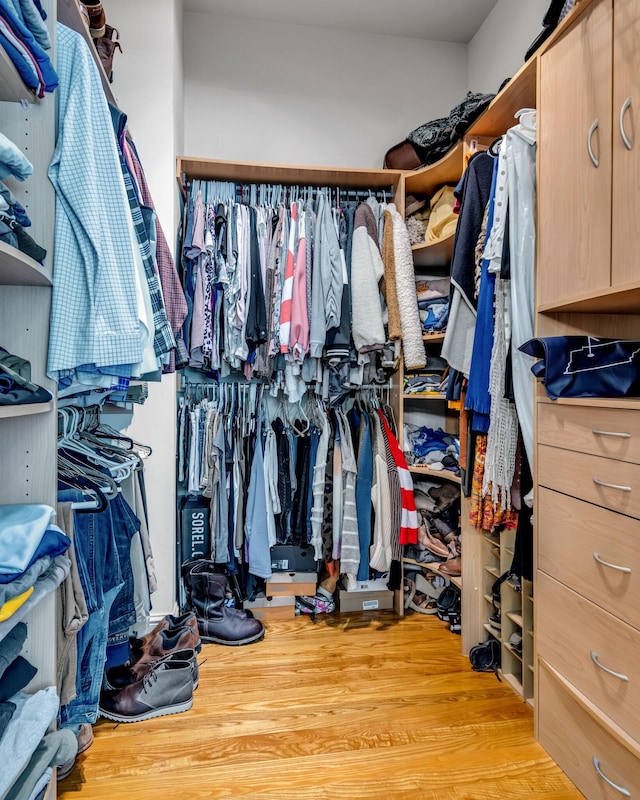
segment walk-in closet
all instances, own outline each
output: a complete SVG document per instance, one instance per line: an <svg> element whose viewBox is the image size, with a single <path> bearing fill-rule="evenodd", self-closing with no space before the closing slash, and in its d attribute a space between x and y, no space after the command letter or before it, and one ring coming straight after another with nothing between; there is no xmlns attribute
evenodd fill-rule
<svg viewBox="0 0 640 800"><path fill-rule="evenodd" d="M191 798L363 798L609 800L639 793L638 650L640 331L637 243L640 12L633 0L452 0L446 3L262 3L252 0L0 0L0 800Z"/></svg>

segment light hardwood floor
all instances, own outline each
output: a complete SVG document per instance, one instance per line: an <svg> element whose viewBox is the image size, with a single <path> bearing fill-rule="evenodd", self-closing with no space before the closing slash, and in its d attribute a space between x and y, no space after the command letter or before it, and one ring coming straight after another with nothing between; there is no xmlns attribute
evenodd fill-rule
<svg viewBox="0 0 640 800"><path fill-rule="evenodd" d="M533 710L492 674L472 673L467 658L460 655L460 640L438 619L414 614L401 619L389 611L320 617L315 624L308 618L270 623L264 641L238 649L206 644L201 654L200 684L190 712L121 726L103 719L95 725L95 743L78 761L70 777L59 785L59 800L81 797L85 800L202 800L255 798L281 800L532 800L579 800L583 798L533 738Z"/></svg>

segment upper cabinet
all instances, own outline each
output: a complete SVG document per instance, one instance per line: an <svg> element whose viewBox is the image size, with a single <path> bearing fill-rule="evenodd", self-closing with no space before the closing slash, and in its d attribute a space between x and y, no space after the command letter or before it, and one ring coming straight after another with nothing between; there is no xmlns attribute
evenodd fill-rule
<svg viewBox="0 0 640 800"><path fill-rule="evenodd" d="M538 265L538 302L541 311L632 312L637 309L640 275L638 253L640 241L640 145L638 138L640 98L640 6L636 0L602 0L586 4L585 10L556 45L550 47L540 57L541 124L539 134L539 196L546 198L539 208Z"/></svg>
<svg viewBox="0 0 640 800"><path fill-rule="evenodd" d="M640 257L638 251L640 240L640 129L640 7L637 0L616 0L614 8L613 93L613 184L615 188L612 198L612 285L640 281Z"/></svg>
<svg viewBox="0 0 640 800"><path fill-rule="evenodd" d="M605 0L592 6L570 30L559 45L553 46L540 58L540 92L541 122L539 134L539 196L545 199L539 206L538 269L538 303L542 306L559 302L579 294L594 292L610 287L610 274L612 91L611 57L612 39L612 1Z"/></svg>

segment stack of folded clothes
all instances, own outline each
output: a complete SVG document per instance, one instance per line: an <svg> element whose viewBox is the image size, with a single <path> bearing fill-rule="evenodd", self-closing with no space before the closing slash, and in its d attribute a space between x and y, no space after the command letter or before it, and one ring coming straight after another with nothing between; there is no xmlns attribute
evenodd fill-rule
<svg viewBox="0 0 640 800"><path fill-rule="evenodd" d="M58 85L58 76L46 51L52 47L45 22L46 15L40 3L33 0L0 0L0 44L4 49L26 85L42 99L44 93L54 91Z"/></svg>
<svg viewBox="0 0 640 800"><path fill-rule="evenodd" d="M424 333L441 333L446 330L449 314L450 277L435 277L433 278L422 278L416 280L416 290L420 319Z"/></svg>
<svg viewBox="0 0 640 800"><path fill-rule="evenodd" d="M415 370L405 374L404 379L404 393L421 395L424 394L445 392L448 380L448 366L445 360L436 356L428 356L424 368L419 370Z"/></svg>
<svg viewBox="0 0 640 800"><path fill-rule="evenodd" d="M31 366L29 361L11 353L0 346L0 406L7 405L17 405L49 402L52 398L51 393L31 381Z"/></svg>
<svg viewBox="0 0 640 800"><path fill-rule="evenodd" d="M407 423L404 427L405 457L409 465L427 465L434 470L449 470L456 475L460 475L459 462L459 440L454 436L440 429L434 429L424 426L411 425Z"/></svg>
<svg viewBox="0 0 640 800"><path fill-rule="evenodd" d="M76 736L70 731L47 732L59 709L59 701L54 686L33 693L26 691L38 671L21 653L27 634L27 626L19 620L46 594L53 592L69 573L70 561L62 554L70 547L70 541L52 521L55 511L48 505L25 504L0 506L0 762L4 766L0 772L0 796L5 800L23 800L44 796L54 767L73 757L77 747Z"/></svg>

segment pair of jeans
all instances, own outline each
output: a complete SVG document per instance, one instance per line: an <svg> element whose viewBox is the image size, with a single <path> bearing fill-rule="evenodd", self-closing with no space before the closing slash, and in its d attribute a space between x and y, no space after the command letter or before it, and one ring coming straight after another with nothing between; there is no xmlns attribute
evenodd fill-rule
<svg viewBox="0 0 640 800"><path fill-rule="evenodd" d="M82 724L95 722L97 718L99 697L105 661L110 612L118 593L124 586L117 543L113 528L114 516L109 505L105 511L98 513L74 512L74 545L79 574L89 616L87 622L77 633L77 654L76 697L60 709L61 726L75 729ZM58 502L81 502L87 498L75 488L58 492ZM120 520L123 515L118 503L114 508L116 520Z"/></svg>
<svg viewBox="0 0 640 800"><path fill-rule="evenodd" d="M122 495L118 494L109 503L113 539L118 555L122 584L122 588L115 599L109 615L108 640L109 644L116 644L128 641L129 630L136 623L136 617L134 595L134 581L133 568L131 560L131 547L133 538L140 530L140 522Z"/></svg>

